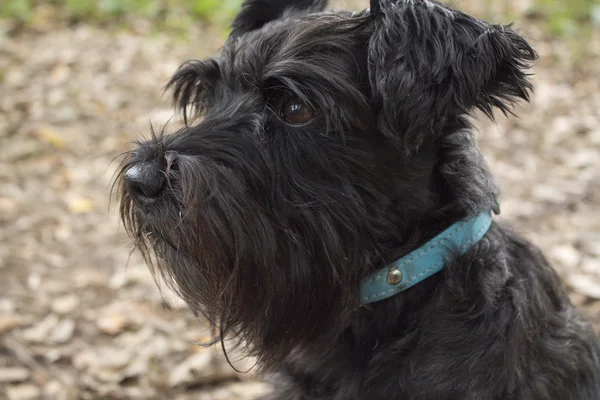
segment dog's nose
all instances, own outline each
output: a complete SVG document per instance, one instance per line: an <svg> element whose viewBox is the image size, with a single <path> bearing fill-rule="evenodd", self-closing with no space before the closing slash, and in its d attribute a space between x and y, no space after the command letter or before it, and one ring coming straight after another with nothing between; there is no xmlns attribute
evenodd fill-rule
<svg viewBox="0 0 600 400"><path fill-rule="evenodd" d="M129 168L125 174L125 181L127 189L133 199L143 204L144 204L160 195L164 188L166 180L163 172L155 162L144 162L142 163L136 164Z"/></svg>

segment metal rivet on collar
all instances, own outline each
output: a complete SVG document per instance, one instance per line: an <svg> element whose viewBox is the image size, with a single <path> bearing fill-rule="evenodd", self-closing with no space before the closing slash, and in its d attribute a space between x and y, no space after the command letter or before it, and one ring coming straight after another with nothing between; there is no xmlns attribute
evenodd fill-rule
<svg viewBox="0 0 600 400"><path fill-rule="evenodd" d="M402 280L403 276L401 271L396 269L395 269L388 271L387 278L387 283L391 285L395 285L399 284Z"/></svg>

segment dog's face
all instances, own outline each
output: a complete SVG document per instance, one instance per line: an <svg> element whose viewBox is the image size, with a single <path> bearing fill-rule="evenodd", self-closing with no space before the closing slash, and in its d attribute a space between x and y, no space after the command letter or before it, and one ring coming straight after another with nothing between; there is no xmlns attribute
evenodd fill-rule
<svg viewBox="0 0 600 400"><path fill-rule="evenodd" d="M536 55L523 39L509 28L494 26L431 1L372 2L370 12L322 12L326 2L306 0L293 2L247 0L233 25L233 31L219 57L185 63L170 81L176 105L187 115L191 111L201 119L170 135L160 135L131 151L122 172L122 219L150 264L171 283L192 308L246 341L265 361L274 360L299 343L336 333L352 319L357 308L360 279L375 268L381 267L392 250L409 242L418 222L449 205L438 163L444 158L444 136L461 126L462 116L476 107L490 114L494 105L506 111L513 100L526 97L529 84L523 71Z"/></svg>

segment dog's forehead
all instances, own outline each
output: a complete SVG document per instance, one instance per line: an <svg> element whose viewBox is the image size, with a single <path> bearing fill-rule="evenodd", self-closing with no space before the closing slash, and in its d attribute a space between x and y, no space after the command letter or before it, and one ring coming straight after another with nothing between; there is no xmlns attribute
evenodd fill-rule
<svg viewBox="0 0 600 400"><path fill-rule="evenodd" d="M261 73L263 69L281 60L291 60L301 57L309 63L311 52L316 54L321 49L328 48L327 43L331 43L329 48L353 44L349 36L350 26L359 26L353 12L345 11L327 11L303 16L292 16L267 23L261 28L243 35L227 43L219 57L220 63L225 66L228 71L239 73ZM351 21L354 17L355 21Z"/></svg>

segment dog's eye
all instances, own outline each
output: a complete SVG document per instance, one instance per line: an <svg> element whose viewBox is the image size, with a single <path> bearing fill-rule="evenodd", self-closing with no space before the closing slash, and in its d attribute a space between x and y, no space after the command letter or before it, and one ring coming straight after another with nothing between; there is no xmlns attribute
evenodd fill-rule
<svg viewBox="0 0 600 400"><path fill-rule="evenodd" d="M285 102L282 111L282 116L288 123L296 125L302 124L307 122L311 120L314 116L314 110L309 106L298 99L293 99Z"/></svg>

